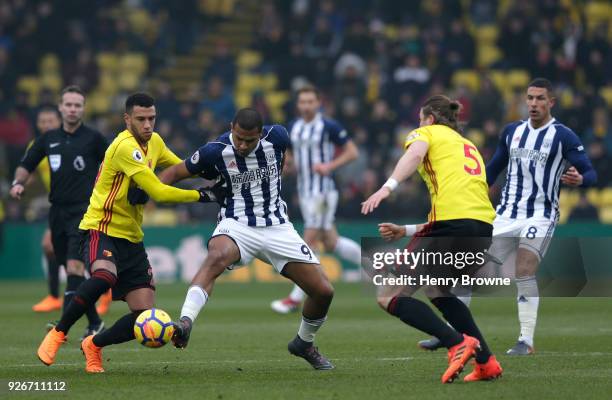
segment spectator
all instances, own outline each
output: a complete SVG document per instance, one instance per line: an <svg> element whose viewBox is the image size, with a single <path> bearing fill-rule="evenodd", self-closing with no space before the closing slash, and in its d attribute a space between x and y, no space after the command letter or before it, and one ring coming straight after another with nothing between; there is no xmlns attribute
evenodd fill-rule
<svg viewBox="0 0 612 400"><path fill-rule="evenodd" d="M333 59L337 54L341 47L342 39L339 33L331 29L328 20L322 16L316 19L314 28L306 39L306 55L312 59L319 59L324 58Z"/></svg>
<svg viewBox="0 0 612 400"><path fill-rule="evenodd" d="M597 208L591 203L589 201L585 193L581 191L579 201L572 211L568 219L569 222L583 222L587 221L594 222L599 222L599 217Z"/></svg>
<svg viewBox="0 0 612 400"><path fill-rule="evenodd" d="M229 87L233 87L236 77L236 65L234 57L231 53L228 45L225 40L219 39L215 45L215 53L211 59L209 65L206 69L204 76L204 80L211 76L217 76L221 78L225 86Z"/></svg>
<svg viewBox="0 0 612 400"><path fill-rule="evenodd" d="M227 91L226 91L221 78L215 76L209 79L207 94L200 105L200 110L208 109L213 112L215 118L224 121L231 121L234 116L236 109L232 95Z"/></svg>
<svg viewBox="0 0 612 400"><path fill-rule="evenodd" d="M410 54L404 58L404 64L395 70L393 76L394 82L400 92L409 92L414 94L414 96L421 96L425 91L430 79L430 72L426 67L422 65L419 57L415 54Z"/></svg>
<svg viewBox="0 0 612 400"><path fill-rule="evenodd" d="M502 119L503 109L503 98L489 77L483 75L480 80L479 90L473 95L472 106L472 110L470 122L470 127L482 128L485 120L492 119L498 121Z"/></svg>
<svg viewBox="0 0 612 400"><path fill-rule="evenodd" d="M610 152L608 152L605 145L602 140L595 140L588 145L588 150L589 156L594 168L597 172L598 177L597 182L597 186L601 188L612 185L612 163L610 159Z"/></svg>

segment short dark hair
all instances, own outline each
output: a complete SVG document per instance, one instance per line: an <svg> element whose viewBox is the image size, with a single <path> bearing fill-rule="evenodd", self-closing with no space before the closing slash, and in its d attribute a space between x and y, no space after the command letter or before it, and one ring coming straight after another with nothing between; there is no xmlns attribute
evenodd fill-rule
<svg viewBox="0 0 612 400"><path fill-rule="evenodd" d="M77 85L70 85L63 88L60 95L60 104L63 100L63 96L67 93L76 93L81 95L85 100L85 94L83 90Z"/></svg>
<svg viewBox="0 0 612 400"><path fill-rule="evenodd" d="M306 85L297 90L296 97L297 99L303 93L314 93L317 99L321 98L320 97L320 93L318 89L314 86L310 85Z"/></svg>
<svg viewBox="0 0 612 400"><path fill-rule="evenodd" d="M42 106L37 110L37 116L43 113L47 113L48 112L53 113L57 116L60 117L60 115L59 111L56 106L46 104Z"/></svg>
<svg viewBox="0 0 612 400"><path fill-rule="evenodd" d="M249 131L256 129L259 131L261 131L263 127L263 120L261 114L256 110L252 108L243 108L238 110L233 119L232 122L233 125L239 125L243 129Z"/></svg>
<svg viewBox="0 0 612 400"><path fill-rule="evenodd" d="M553 93L554 89L552 84L551 81L545 78L544 78L539 77L534 79L528 84L528 88L531 87L545 88L548 92L551 95L555 94Z"/></svg>
<svg viewBox="0 0 612 400"><path fill-rule="evenodd" d="M155 99L151 95L142 92L138 92L130 95L126 100L125 105L125 112L129 115L132 111L134 106L138 106L147 108L151 107L155 105Z"/></svg>

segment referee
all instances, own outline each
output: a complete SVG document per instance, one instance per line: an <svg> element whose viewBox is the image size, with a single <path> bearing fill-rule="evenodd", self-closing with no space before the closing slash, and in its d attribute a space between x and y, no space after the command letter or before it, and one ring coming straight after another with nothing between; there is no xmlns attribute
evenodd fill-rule
<svg viewBox="0 0 612 400"><path fill-rule="evenodd" d="M79 285L84 281L84 265L80 252L80 236L78 226L87 208L100 164L103 159L108 143L99 132L83 124L82 120L85 102L85 95L79 87L73 85L62 89L59 108L62 118L61 128L52 130L38 137L26 152L15 172L10 194L14 199L20 199L24 191L24 186L30 175L44 157L48 158L51 175L49 200L51 204L49 215L49 223L52 243L55 250L58 264L66 266L67 282L63 306L65 310ZM96 311L95 304L87 309L88 326L83 337L96 333L103 329L104 324Z"/></svg>

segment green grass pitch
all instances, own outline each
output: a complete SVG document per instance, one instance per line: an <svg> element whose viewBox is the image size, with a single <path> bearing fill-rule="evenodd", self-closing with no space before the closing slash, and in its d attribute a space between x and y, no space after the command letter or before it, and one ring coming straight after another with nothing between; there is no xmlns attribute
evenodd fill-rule
<svg viewBox="0 0 612 400"><path fill-rule="evenodd" d="M196 322L189 347L181 352L170 345L160 349L148 349L134 342L106 348L104 354L106 374L87 376L77 340L85 327L82 320L72 329L69 341L60 351L55 365L47 368L38 361L35 351L44 334L44 324L59 314L34 314L29 307L45 293L45 283L1 282L0 287L0 344L0 397L94 399L166 398L187 399L362 399L407 398L420 399L612 399L612 304L609 299L542 298L536 340L537 354L523 358L506 357L503 352L516 341L517 329L516 305L514 298L474 299L472 308L476 319L505 370L502 379L492 382L440 384L440 377L446 367L446 356L444 352L426 353L416 348L415 342L424 336L378 309L373 300L359 284L336 284L336 294L328 320L317 336L318 347L337 365L334 371L314 371L302 360L289 355L286 349L287 342L294 336L298 325L299 314L280 316L270 311L269 302L288 293L289 285L256 283L248 284L222 283L217 286L211 300ZM68 391L59 393L8 393L7 381L65 381ZM159 285L157 305L176 318L186 290L185 284ZM110 325L128 309L124 303L115 303L105 321Z"/></svg>

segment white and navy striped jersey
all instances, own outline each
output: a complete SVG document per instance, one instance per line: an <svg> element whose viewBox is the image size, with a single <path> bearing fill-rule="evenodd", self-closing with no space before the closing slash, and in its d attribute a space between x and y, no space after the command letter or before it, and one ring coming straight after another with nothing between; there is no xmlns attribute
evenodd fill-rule
<svg viewBox="0 0 612 400"><path fill-rule="evenodd" d="M487 181L492 184L500 172L507 167L506 182L502 192L501 199L496 211L498 215L515 219L520 218L543 217L553 220L558 219L559 207L560 175L571 165L576 166L580 173L585 173L591 167L580 139L572 130L553 119L538 129L533 128L528 120L511 123L504 128L497 151L487 166Z"/></svg>
<svg viewBox="0 0 612 400"><path fill-rule="evenodd" d="M323 117L321 113L317 113L314 119L307 123L301 118L292 122L289 127L293 155L298 173L298 194L302 197L306 197L335 190L335 184L333 174L322 176L313 172L313 165L320 163L327 163L333 160L337 146L343 146L349 139L346 130L336 121Z"/></svg>
<svg viewBox="0 0 612 400"><path fill-rule="evenodd" d="M281 172L284 159L284 154L290 144L287 130L283 126L277 125L263 126L262 136L254 150L246 157L240 156L233 145L231 132L227 132L222 135L214 142L210 142L198 149L189 159L185 160L186 167L191 174L198 174L207 179L223 179L227 188L226 199L219 212L219 221L228 218L234 219L249 226L269 226L282 224L288 221L286 204L281 197Z"/></svg>

